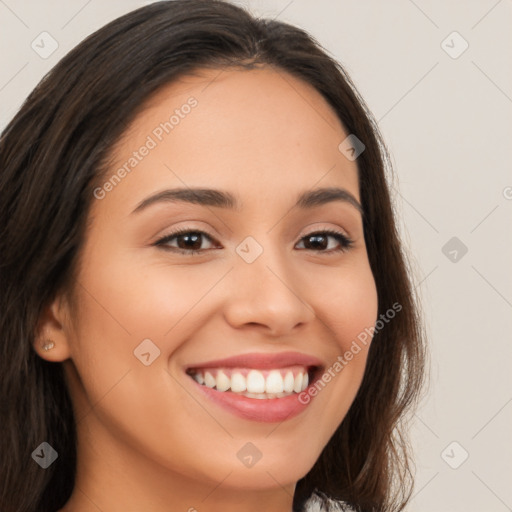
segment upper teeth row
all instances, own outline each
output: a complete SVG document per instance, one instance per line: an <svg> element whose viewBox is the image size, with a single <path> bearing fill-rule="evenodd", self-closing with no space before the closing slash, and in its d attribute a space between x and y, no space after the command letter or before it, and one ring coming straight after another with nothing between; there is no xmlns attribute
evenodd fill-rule
<svg viewBox="0 0 512 512"><path fill-rule="evenodd" d="M271 370L266 377L262 372L255 369L252 369L247 372L242 372L236 371L229 375L224 371L220 369L218 370L196 370L193 377L199 384L222 391L232 390L232 392L267 393L299 393L307 388L309 380L307 370L301 370L295 376L291 370Z"/></svg>

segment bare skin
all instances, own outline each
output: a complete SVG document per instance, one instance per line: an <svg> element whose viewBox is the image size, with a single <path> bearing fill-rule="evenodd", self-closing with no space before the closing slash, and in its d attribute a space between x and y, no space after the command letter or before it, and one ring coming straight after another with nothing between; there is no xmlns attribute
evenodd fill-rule
<svg viewBox="0 0 512 512"><path fill-rule="evenodd" d="M75 489L62 512L198 511L203 512L291 512L295 483L309 471L352 404L363 377L368 345L296 416L279 423L245 420L204 397L184 369L196 363L249 353L299 352L317 357L328 368L377 317L377 295L364 240L361 213L348 201L331 201L305 210L294 206L299 193L325 187L342 187L359 202L358 167L337 149L347 135L332 109L312 87L283 72L266 68L249 70L204 70L165 87L152 98L114 150L115 157L107 180L152 136L157 144L100 199L94 199L75 292L77 311L73 312L62 294L40 318L41 335L34 347L41 357L64 365L78 423L78 470ZM240 210L182 202L158 202L132 214L142 200L160 191L179 187L216 189L231 192L241 204ZM179 237L157 247L154 242L180 228L207 233L197 243L199 254L172 252L189 247ZM159 140L153 131L193 96L198 102L192 109L183 108L178 123ZM315 247L307 236L328 229L342 233L354 242L344 251L337 239L325 234L325 247ZM147 367L133 353L145 338L157 346L161 354ZM263 456L252 468L244 466L236 455L248 441L254 444ZM250 235L264 251L250 264L235 250ZM55 341L55 348L44 352L40 346L46 337Z"/></svg>

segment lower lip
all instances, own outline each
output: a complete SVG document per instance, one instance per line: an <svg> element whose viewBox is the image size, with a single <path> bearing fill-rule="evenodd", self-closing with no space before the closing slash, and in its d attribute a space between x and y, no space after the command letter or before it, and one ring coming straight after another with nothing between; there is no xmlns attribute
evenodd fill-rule
<svg viewBox="0 0 512 512"><path fill-rule="evenodd" d="M217 404L232 413L244 419L262 422L282 422L298 415L305 410L307 406L311 403L312 397L308 396L309 401L304 404L299 401L299 396L303 393L308 393L309 387L305 390L298 394L295 393L286 397L281 398L263 399L256 399L243 396L229 391L221 392L198 383L195 380L191 379L203 394Z"/></svg>

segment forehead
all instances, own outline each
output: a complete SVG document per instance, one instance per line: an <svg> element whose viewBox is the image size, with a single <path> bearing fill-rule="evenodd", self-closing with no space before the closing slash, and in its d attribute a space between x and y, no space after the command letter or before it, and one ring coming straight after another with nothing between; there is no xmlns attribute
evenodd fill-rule
<svg viewBox="0 0 512 512"><path fill-rule="evenodd" d="M133 168L118 189L142 194L154 191L164 179L166 186L221 186L260 195L270 185L282 191L289 191L294 198L305 187L342 185L358 197L357 166L339 151L338 146L348 135L334 111L319 93L309 84L279 69L264 67L255 69L201 69L191 75L187 75L163 87L148 99L113 151L114 163L110 171L131 161ZM133 153L144 146L151 147L140 161L133 160Z"/></svg>

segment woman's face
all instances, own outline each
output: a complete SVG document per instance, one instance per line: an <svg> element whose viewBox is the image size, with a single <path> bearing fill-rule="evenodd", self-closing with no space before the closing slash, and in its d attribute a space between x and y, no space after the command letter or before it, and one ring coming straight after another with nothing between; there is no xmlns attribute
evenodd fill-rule
<svg viewBox="0 0 512 512"><path fill-rule="evenodd" d="M250 489L291 487L310 470L352 404L364 373L369 345L364 345L341 370L336 365L364 329L374 325L377 317L377 295L364 241L356 163L337 148L347 135L333 111L312 87L283 72L266 69L211 71L185 77L158 92L129 128L115 149L111 167L95 193L76 286L77 316L64 306L54 354L44 356L63 359L76 412L79 436L79 467L109 465L117 471L144 471L143 479L157 469L201 485ZM309 372L309 385L330 370L331 379L315 392L298 394L305 385L303 374ZM309 196L316 191L329 188L343 189L342 193ZM227 386L242 390L249 385L252 398ZM259 394L266 389L280 395Z"/></svg>

